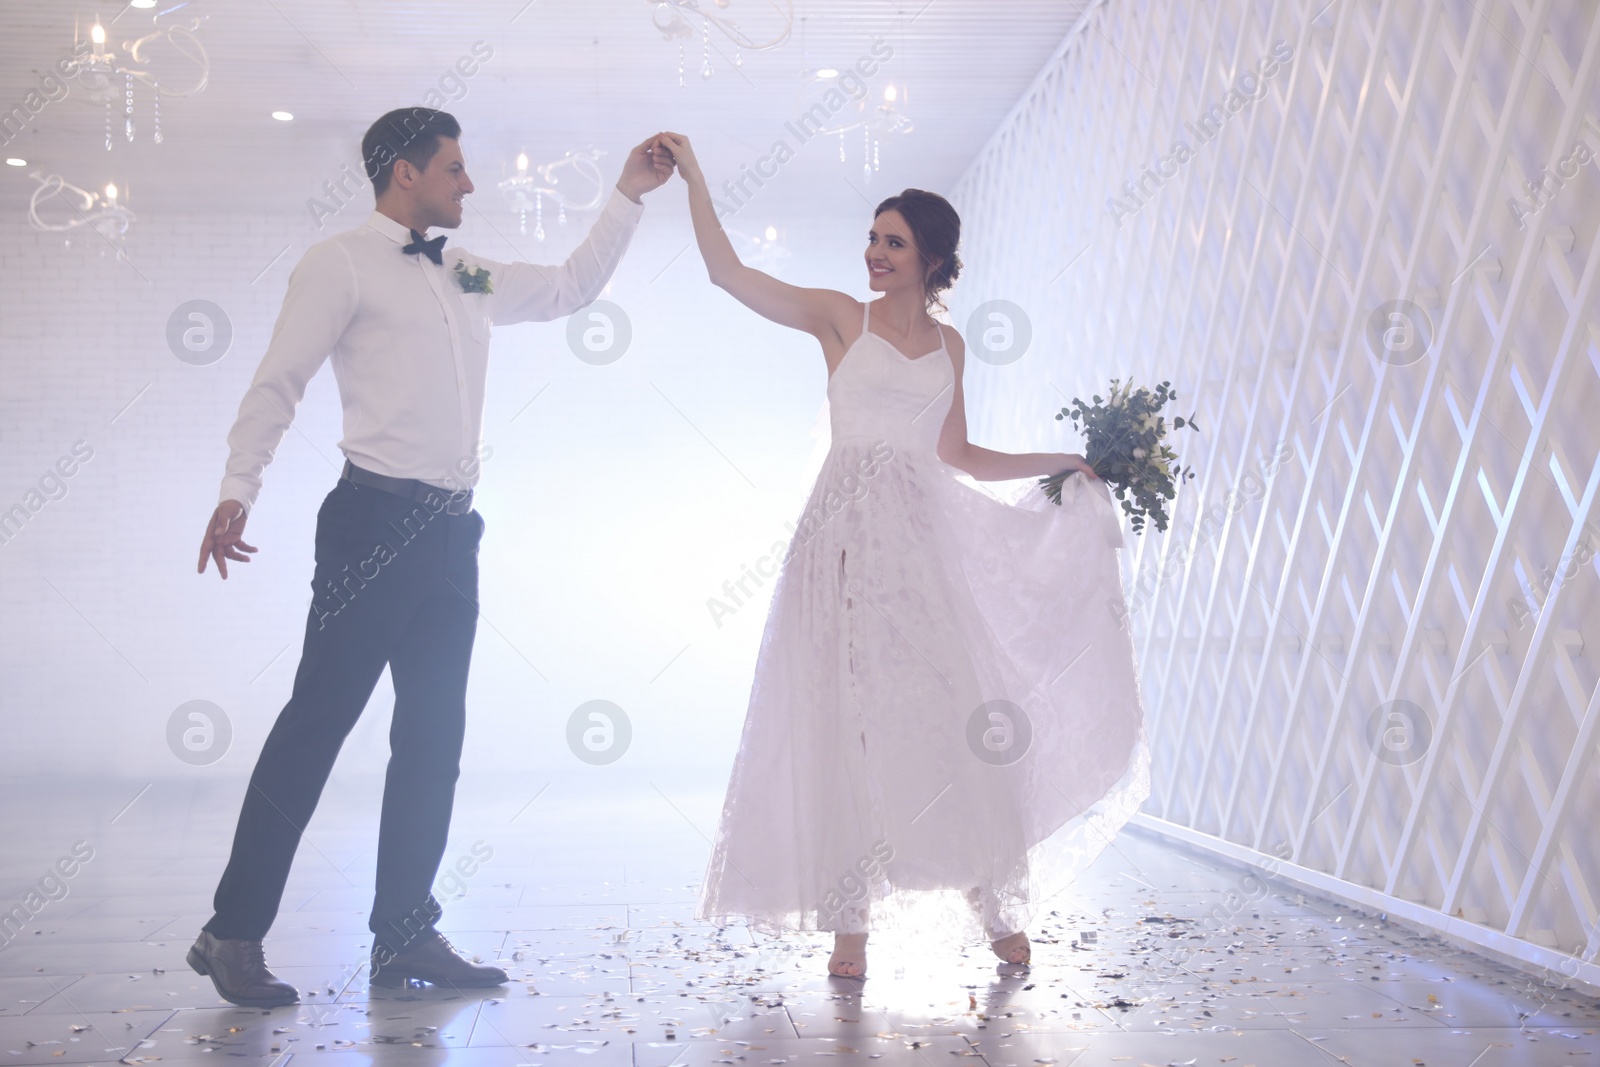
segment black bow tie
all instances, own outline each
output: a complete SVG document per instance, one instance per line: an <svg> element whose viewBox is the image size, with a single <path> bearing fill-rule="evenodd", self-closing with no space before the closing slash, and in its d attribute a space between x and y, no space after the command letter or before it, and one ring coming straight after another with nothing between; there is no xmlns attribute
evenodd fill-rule
<svg viewBox="0 0 1600 1067"><path fill-rule="evenodd" d="M431 240L427 239L415 229L410 229L409 233L413 242L403 247L402 252L409 254L424 254L437 265L442 265L442 256L441 251L446 241L446 235L441 235Z"/></svg>

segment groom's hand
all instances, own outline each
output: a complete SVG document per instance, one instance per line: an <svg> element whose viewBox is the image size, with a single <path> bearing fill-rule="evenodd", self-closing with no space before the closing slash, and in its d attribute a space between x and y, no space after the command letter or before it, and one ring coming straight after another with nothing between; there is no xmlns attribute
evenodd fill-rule
<svg viewBox="0 0 1600 1067"><path fill-rule="evenodd" d="M617 185L618 189L636 203L640 202L643 194L658 188L671 178L674 167L672 154L662 142L659 134L654 135L631 150Z"/></svg>
<svg viewBox="0 0 1600 1067"><path fill-rule="evenodd" d="M203 539L198 564L198 573L204 573L208 557L215 559L221 578L227 579L227 559L249 563L249 557L241 552L256 553L257 548L244 542L242 536L247 519L247 514L241 502L229 499L220 503L212 516Z"/></svg>

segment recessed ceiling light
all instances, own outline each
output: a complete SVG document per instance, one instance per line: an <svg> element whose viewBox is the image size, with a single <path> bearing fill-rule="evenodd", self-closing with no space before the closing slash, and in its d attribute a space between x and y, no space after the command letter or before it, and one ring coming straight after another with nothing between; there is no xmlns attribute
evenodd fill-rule
<svg viewBox="0 0 1600 1067"><path fill-rule="evenodd" d="M271 113L271 117L277 120L285 122L292 121L294 117L292 113L280 110Z"/></svg>
<svg viewBox="0 0 1600 1067"><path fill-rule="evenodd" d="M146 9L156 7L156 0L130 0L130 7L138 9Z"/></svg>
<svg viewBox="0 0 1600 1067"><path fill-rule="evenodd" d="M8 157L5 161L8 166L18 167L27 166L27 161L23 159L15 157Z"/></svg>
<svg viewBox="0 0 1600 1067"><path fill-rule="evenodd" d="M833 68L821 68L816 71L816 77L820 79L829 79L838 78L839 72Z"/></svg>

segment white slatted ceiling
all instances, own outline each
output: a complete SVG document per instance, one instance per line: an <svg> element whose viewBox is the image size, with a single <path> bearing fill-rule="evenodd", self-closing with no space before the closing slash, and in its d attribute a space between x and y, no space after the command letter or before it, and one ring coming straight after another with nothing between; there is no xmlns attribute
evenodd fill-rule
<svg viewBox="0 0 1600 1067"><path fill-rule="evenodd" d="M920 130L880 151L883 168L868 195L909 184L948 188L1080 15L1088 0L907 0L795 0L796 28L790 42L772 51L745 54L735 70L731 43L712 33L714 78L699 79L699 38L687 45L687 85L678 88L678 49L652 27L652 5L635 0L506 0L454 4L295 0L237 3L192 0L187 9L207 16L199 33L213 60L211 83L200 95L163 102L164 145L148 143L149 94L137 91L138 140L103 150L104 108L74 96L44 107L22 138L4 149L89 188L119 180L143 209L298 211L342 160L356 158L360 134L384 110L417 102L479 38L495 50L460 101L446 105L465 125L464 149L480 189L487 188L524 146L537 162L592 143L615 155L657 128L674 128L698 138L708 172L731 172L766 151L800 109L799 71L806 66L849 66L882 34L897 54L882 70L908 91L904 109ZM0 15L0 109L20 104L41 73L70 51L75 13L88 26L96 9L52 4L8 7ZM783 176L782 208L796 216L861 210L861 143L847 144L850 166L838 166L836 142L813 144ZM731 0L726 10L756 37L780 25L776 0ZM152 13L110 5L100 11L115 42L148 32ZM23 173L0 168L0 205L21 206L32 186ZM267 117L276 108L298 116L287 126Z"/></svg>

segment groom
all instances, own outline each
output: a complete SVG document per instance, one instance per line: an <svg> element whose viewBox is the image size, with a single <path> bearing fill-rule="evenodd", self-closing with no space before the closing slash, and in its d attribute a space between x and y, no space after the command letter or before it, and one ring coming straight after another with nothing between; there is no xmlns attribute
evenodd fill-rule
<svg viewBox="0 0 1600 1067"><path fill-rule="evenodd" d="M228 437L230 451L218 505L202 539L198 571L212 558L225 580L228 561L249 562L243 530L269 463L312 376L331 355L344 413L343 473L317 513L312 601L292 693L265 741L243 802L230 859L214 896L214 914L187 955L189 963L232 1003L260 1008L296 1002L299 993L266 967L262 941L276 915L294 854L344 740L388 665L395 696L377 853L370 982L394 986L411 979L458 986L503 984L503 970L463 960L434 928L442 910L430 890L445 849L464 733L466 684L477 618L478 549L485 523L471 505L477 474L491 325L556 319L596 299L623 255L642 211L640 197L671 177L672 160L655 136L631 150L615 190L583 244L560 267L490 261L426 236L429 227L458 228L464 196L475 191L463 161L456 118L420 106L388 112L368 129L361 147L377 207L362 226L312 245L292 273L272 337Z"/></svg>

